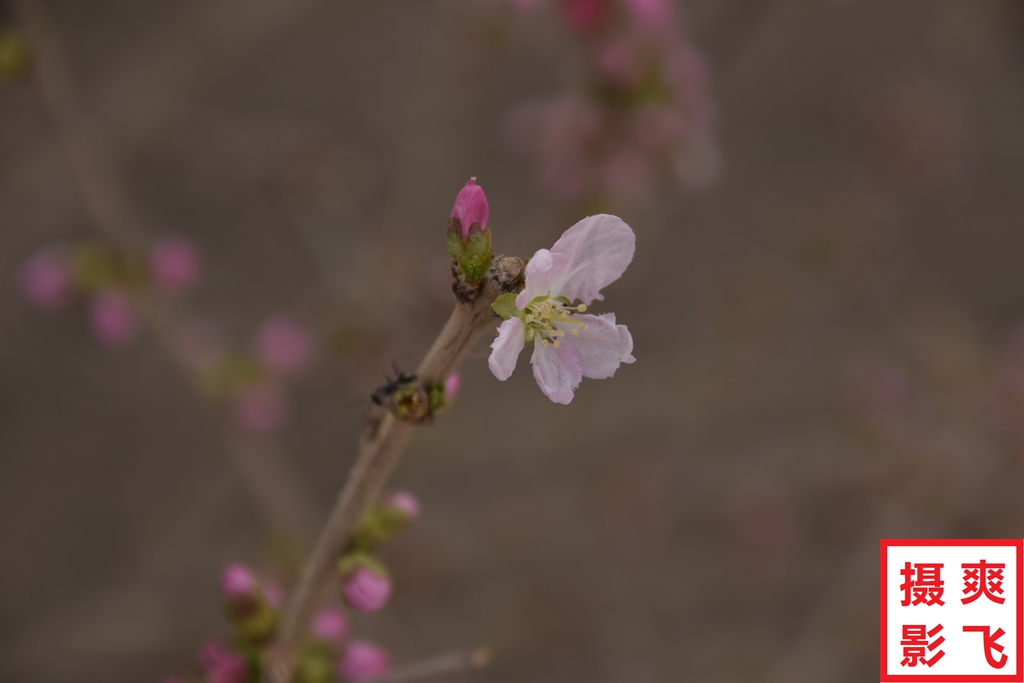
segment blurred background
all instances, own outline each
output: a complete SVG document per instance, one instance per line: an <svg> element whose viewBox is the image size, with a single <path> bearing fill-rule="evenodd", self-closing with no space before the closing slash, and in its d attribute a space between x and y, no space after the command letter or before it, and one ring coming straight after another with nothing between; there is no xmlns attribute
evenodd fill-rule
<svg viewBox="0 0 1024 683"><path fill-rule="evenodd" d="M49 0L43 42L63 49L68 78L47 105L34 58L25 54L14 5L0 11L0 272L0 676L21 682L150 681L191 669L200 643L225 631L218 603L218 571L228 561L266 564L282 554L281 528L321 523L353 460L369 394L396 366L413 369L452 308L444 230L455 194L472 175L487 191L495 251L528 257L588 212L615 211L637 231L637 258L595 311L613 311L633 334L637 361L606 381L584 380L571 406L554 405L540 393L525 364L504 384L488 373L484 341L464 365L460 395L445 417L418 433L393 482L418 494L423 516L383 552L396 587L387 609L353 618L353 628L386 648L398 664L488 645L496 654L487 669L437 680L564 682L863 681L878 672L877 556L880 537L1020 537L1024 531L1024 229L1024 5L1013 0L690 0L673 5L555 0ZM79 135L124 196L83 202L92 167L68 162ZM104 234L102 208L112 203L131 209Z"/></svg>

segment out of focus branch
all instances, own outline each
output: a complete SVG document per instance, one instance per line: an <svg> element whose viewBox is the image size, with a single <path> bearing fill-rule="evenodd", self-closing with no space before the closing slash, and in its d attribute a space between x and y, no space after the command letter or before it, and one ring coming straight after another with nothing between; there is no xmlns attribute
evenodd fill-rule
<svg viewBox="0 0 1024 683"><path fill-rule="evenodd" d="M34 82L55 128L94 229L108 240L123 248L140 248L145 238L138 231L139 219L126 190L115 173L113 165L81 111L67 63L49 26L43 8L36 0L12 0L32 52L32 71ZM277 532L304 539L310 538L313 518L309 497L279 448L231 426L215 409L203 392L199 376L183 361L177 351L176 336L183 315L170 301L141 293L133 300L157 342L172 359L202 403L233 464L270 523Z"/></svg>
<svg viewBox="0 0 1024 683"><path fill-rule="evenodd" d="M408 421L401 421L388 414L378 429L363 439L358 457L339 495L332 513L315 546L312 555L303 570L298 584L284 612L280 634L281 660L270 663L270 679L276 683L286 683L292 677L288 657L306 631L314 611L319 604L330 582L336 561L344 550L364 511L376 498L400 459L416 425ZM479 296L471 302L458 302L446 324L417 369L417 377L424 385L444 378L454 371L479 337L494 326L497 317L490 307L497 296L509 290L509 283L521 279L522 264L518 259L506 258L493 272L508 274L487 280Z"/></svg>
<svg viewBox="0 0 1024 683"><path fill-rule="evenodd" d="M405 683L435 676L465 673L483 668L489 664L492 654L490 648L480 647L468 653L452 653L432 658L395 668L385 677L378 679L377 683Z"/></svg>

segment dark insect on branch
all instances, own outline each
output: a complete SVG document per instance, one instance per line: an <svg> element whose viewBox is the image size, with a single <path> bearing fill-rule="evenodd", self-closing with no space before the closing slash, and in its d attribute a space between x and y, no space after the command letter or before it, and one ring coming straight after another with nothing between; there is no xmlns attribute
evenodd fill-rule
<svg viewBox="0 0 1024 683"><path fill-rule="evenodd" d="M379 386L371 393L371 402L378 406L383 406L385 402L402 387L417 381L417 374L410 372L403 372L399 371L396 364L392 362L393 367L396 377L393 379L389 377L385 376L386 383Z"/></svg>

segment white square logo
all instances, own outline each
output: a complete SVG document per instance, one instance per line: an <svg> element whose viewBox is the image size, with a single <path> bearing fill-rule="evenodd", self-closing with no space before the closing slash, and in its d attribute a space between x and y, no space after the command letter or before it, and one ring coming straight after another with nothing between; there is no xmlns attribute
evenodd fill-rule
<svg viewBox="0 0 1024 683"><path fill-rule="evenodd" d="M1024 540L882 539L880 548L881 594L881 682L922 682L967 683L1024 682L1022 663L1022 561L1024 554Z"/></svg>

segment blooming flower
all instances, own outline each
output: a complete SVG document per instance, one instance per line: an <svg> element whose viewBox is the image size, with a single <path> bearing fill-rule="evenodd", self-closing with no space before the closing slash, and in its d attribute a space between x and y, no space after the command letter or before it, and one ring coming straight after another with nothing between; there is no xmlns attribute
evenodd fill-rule
<svg viewBox="0 0 1024 683"><path fill-rule="evenodd" d="M618 217L603 214L585 218L567 230L550 250L538 250L525 268L525 289L511 302L512 295L501 296L494 304L494 310L507 319L499 327L489 360L489 368L498 379L504 381L512 374L519 354L527 342L535 344L532 358L533 374L541 389L554 403L569 404L582 377L599 379L612 377L620 363L634 363L632 338L625 326L616 324L614 314L583 315L592 301L603 299L600 290L620 277L632 259L635 249L635 236L631 228ZM583 302L577 306L571 305L578 300Z"/></svg>
<svg viewBox="0 0 1024 683"><path fill-rule="evenodd" d="M344 679L355 682L371 681L376 680L384 676L390 667L390 663L387 654L380 648L372 643L365 641L353 641L346 647L344 655L338 666L338 672Z"/></svg>
<svg viewBox="0 0 1024 683"><path fill-rule="evenodd" d="M346 603L355 610L366 612L377 611L385 605L391 593L391 583L389 578L386 574L372 571L364 566L359 565L345 577L342 593Z"/></svg>

